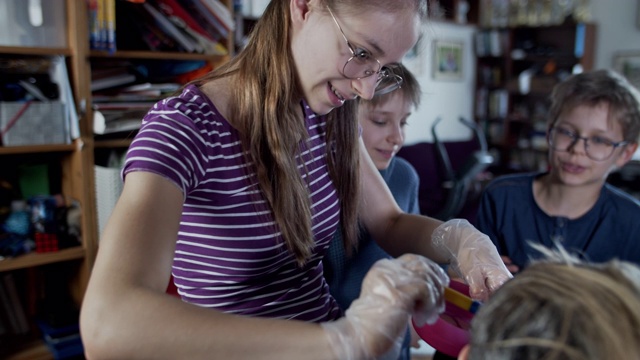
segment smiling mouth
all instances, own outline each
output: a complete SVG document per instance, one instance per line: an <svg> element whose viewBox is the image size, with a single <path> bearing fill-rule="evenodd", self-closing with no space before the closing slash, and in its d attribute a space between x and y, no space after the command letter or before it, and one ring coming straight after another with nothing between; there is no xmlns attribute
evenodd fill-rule
<svg viewBox="0 0 640 360"><path fill-rule="evenodd" d="M336 88L335 89L332 85L330 86L331 90L342 103L343 103L347 100L339 93L338 92Z"/></svg>

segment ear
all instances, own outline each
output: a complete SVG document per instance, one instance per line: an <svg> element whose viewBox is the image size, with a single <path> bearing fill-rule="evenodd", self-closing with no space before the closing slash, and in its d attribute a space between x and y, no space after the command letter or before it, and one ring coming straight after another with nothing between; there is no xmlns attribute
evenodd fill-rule
<svg viewBox="0 0 640 360"><path fill-rule="evenodd" d="M290 0L290 5L291 17L292 21L295 25L299 24L306 19L310 11L310 0Z"/></svg>
<svg viewBox="0 0 640 360"><path fill-rule="evenodd" d="M632 143L623 147L622 152L615 162L616 167L618 168L622 168L627 162L631 160L632 157L636 151L638 147L638 143Z"/></svg>
<svg viewBox="0 0 640 360"><path fill-rule="evenodd" d="M466 360L468 359L470 346L468 344L464 346L460 352L457 358L459 360Z"/></svg>

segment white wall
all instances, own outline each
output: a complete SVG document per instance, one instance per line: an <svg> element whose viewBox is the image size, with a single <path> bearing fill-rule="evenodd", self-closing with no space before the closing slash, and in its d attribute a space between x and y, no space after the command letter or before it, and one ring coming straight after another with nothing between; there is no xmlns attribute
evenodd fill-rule
<svg viewBox="0 0 640 360"><path fill-rule="evenodd" d="M419 109L409 118L409 125L406 132L406 145L424 141L432 141L431 126L438 116L443 120L437 125L437 133L440 140L455 140L468 139L472 132L458 121L461 116L473 121L475 69L475 55L473 51L473 36L475 32L475 27L434 21L424 25L424 38L420 43L420 48L415 56L408 56L403 62L416 76L423 91L423 95ZM463 42L463 80L433 80L433 40Z"/></svg>
<svg viewBox="0 0 640 360"><path fill-rule="evenodd" d="M640 29L637 24L640 16L640 0L592 0L591 5L592 21L598 25L596 42L596 49L595 68L612 68L615 53L632 51L640 53ZM634 159L640 160L640 149L634 154Z"/></svg>
<svg viewBox="0 0 640 360"><path fill-rule="evenodd" d="M595 68L611 68L614 54L620 51L633 51L640 52L640 29L636 24L640 5L640 1L636 0L591 0L591 7L592 21L598 25L597 31Z"/></svg>

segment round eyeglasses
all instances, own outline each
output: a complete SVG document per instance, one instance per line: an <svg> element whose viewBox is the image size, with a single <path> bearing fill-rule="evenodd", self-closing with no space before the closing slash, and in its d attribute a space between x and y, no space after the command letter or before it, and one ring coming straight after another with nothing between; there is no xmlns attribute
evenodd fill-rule
<svg viewBox="0 0 640 360"><path fill-rule="evenodd" d="M549 144L552 149L563 152L569 151L571 147L576 146L577 142L582 139L584 143L586 155L593 160L602 161L609 159L617 148L628 144L628 141L615 142L599 136L583 137L572 131L565 128L556 126L550 129Z"/></svg>
<svg viewBox="0 0 640 360"><path fill-rule="evenodd" d="M401 86L403 79L400 75L394 74L390 68L386 66L382 66L380 62L367 50L363 48L354 48L347 38L333 13L327 5L327 9L340 32L347 45L351 55L343 67L342 75L350 79L360 79L369 77L375 74L377 76L374 96L386 94L397 89Z"/></svg>

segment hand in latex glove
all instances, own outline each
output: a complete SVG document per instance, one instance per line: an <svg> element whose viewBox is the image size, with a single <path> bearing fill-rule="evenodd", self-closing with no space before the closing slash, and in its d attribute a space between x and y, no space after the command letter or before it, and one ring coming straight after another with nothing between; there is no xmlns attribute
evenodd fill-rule
<svg viewBox="0 0 640 360"><path fill-rule="evenodd" d="M432 234L433 245L445 257L449 259L451 268L466 281L470 288L470 294L472 298L483 301L512 276L502 260L495 247L487 235L483 234L466 220L462 219L452 219L440 225Z"/></svg>
<svg viewBox="0 0 640 360"><path fill-rule="evenodd" d="M322 324L334 352L338 359L345 360L375 359L381 357L397 359L410 316L418 323L433 322L444 309L444 288L450 280L439 265L419 255L408 254L396 259L388 259L380 260L374 264L365 277L359 298L351 304L344 317L336 321Z"/></svg>

